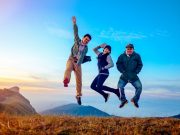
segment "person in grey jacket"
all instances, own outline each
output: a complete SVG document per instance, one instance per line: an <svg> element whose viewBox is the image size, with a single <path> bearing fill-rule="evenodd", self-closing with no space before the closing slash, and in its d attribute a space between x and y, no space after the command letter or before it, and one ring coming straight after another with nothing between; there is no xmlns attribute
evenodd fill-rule
<svg viewBox="0 0 180 135"><path fill-rule="evenodd" d="M121 103L119 107L121 108L126 104L128 103L128 100L127 100L125 95L124 88L125 87L127 83L131 83L135 88L136 89L135 94L135 95L131 100L135 107L139 108L138 102L142 91L142 85L140 80L138 76L137 75L141 70L143 66L143 64L140 55L134 51L134 47L133 44L128 44L126 47L126 51L122 54L119 57L116 64L117 68L121 74L118 84L118 87L120 91L120 95Z"/></svg>
<svg viewBox="0 0 180 135"><path fill-rule="evenodd" d="M76 18L74 17L72 17L73 28L74 32L74 45L72 46L71 53L69 57L66 65L66 69L64 75L63 84L64 82L64 87L68 87L68 83L70 82L71 76L71 72L74 71L76 80L76 96L77 102L80 106L81 105L82 87L82 75L81 64L82 64L86 54L88 52L88 48L87 46L91 39L91 36L89 34L85 34L81 41L81 39L79 37L78 32L78 28L76 22Z"/></svg>
<svg viewBox="0 0 180 135"><path fill-rule="evenodd" d="M96 54L98 57L97 56L98 62L98 67L99 73L93 81L91 85L91 88L103 96L105 100L106 103L109 97L109 94L104 92L103 88L103 84L108 77L109 75L109 69L114 66L114 64L110 55L111 51L111 46L108 45L104 43L105 44L102 44L93 49ZM103 48L103 52L98 51L98 49L101 49L99 48Z"/></svg>

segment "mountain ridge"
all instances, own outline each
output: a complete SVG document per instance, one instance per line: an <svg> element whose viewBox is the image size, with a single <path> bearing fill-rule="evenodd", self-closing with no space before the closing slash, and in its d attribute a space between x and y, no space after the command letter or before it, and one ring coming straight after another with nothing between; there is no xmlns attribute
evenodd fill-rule
<svg viewBox="0 0 180 135"><path fill-rule="evenodd" d="M45 114L60 115L64 115L79 116L91 116L104 117L108 117L112 115L109 115L109 114L98 109L92 106L87 105L89 106L80 105L82 106L72 103L70 104L69 104L58 106L54 108L46 110L41 112L41 114Z"/></svg>

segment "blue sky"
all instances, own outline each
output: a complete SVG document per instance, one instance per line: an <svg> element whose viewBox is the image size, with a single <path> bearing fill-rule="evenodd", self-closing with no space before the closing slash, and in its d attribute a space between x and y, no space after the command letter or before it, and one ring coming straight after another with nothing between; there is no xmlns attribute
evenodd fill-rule
<svg viewBox="0 0 180 135"><path fill-rule="evenodd" d="M177 0L149 0L145 1L141 0L129 0L125 1L119 0L94 0L85 2L81 0L47 0L45 1L41 0L37 1L33 0L29 1L21 0L0 0L0 82L1 88L17 85L21 88L21 92L28 98L38 111L51 107L67 103L75 102L75 80L72 76L71 84L68 89L63 88L62 82L66 61L70 53L70 50L73 43L73 35L71 17L76 15L80 38L87 33L92 34L92 40L89 44L89 49L88 53L92 58L92 62L83 65L83 104L94 106L111 114L122 116L166 116L180 113L180 83L180 59L179 55L180 21L180 2ZM116 97L112 93L109 102L105 104L103 98L89 88L92 81L97 74L96 57L92 50L96 46L104 42L112 46L112 57L115 64L118 57L124 51L126 43L133 43L135 46L135 51L141 55L144 65L142 71L139 75L143 84L143 91L140 103L140 110L135 109L130 103L124 109L119 109L118 106L120 103ZM115 88L120 75L115 66L110 71L110 75L105 84ZM134 90L131 85L127 85L126 93L129 100L134 94Z"/></svg>

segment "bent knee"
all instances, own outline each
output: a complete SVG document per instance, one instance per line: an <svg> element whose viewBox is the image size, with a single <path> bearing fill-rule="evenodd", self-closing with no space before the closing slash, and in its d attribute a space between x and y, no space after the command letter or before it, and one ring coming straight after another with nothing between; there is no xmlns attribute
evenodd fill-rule
<svg viewBox="0 0 180 135"><path fill-rule="evenodd" d="M95 90L96 88L97 87L93 84L91 84L90 88L91 86L91 89Z"/></svg>

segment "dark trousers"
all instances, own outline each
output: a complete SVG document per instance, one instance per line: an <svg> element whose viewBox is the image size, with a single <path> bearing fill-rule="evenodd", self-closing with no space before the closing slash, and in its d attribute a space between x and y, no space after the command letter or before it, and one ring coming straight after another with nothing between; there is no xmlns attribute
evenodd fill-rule
<svg viewBox="0 0 180 135"><path fill-rule="evenodd" d="M117 89L115 89L107 86L103 86L102 89L102 90L114 93L115 94L119 97L117 98L120 98L120 95L118 87Z"/></svg>
<svg viewBox="0 0 180 135"><path fill-rule="evenodd" d="M108 77L110 75L100 74L98 75L97 75L95 79L93 81L91 85L91 89L92 89L99 93L100 94L104 97L106 96L104 95L108 95L103 91L103 85L105 81Z"/></svg>

